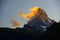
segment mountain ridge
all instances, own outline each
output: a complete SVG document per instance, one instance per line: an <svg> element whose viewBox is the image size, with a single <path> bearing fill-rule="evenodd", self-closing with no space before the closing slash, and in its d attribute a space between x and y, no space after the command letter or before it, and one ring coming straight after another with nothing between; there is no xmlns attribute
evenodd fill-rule
<svg viewBox="0 0 60 40"><path fill-rule="evenodd" d="M46 33L43 34L39 31L28 31L27 33L26 29L22 28L24 29L17 28L15 29L5 28L0 28L0 39L5 40L18 40L16 39L21 40L26 40L24 39L29 40L56 40L60 39L60 23L56 23L56 22L53 24L48 28L47 29ZM59 36L59 37L58 38L58 36Z"/></svg>

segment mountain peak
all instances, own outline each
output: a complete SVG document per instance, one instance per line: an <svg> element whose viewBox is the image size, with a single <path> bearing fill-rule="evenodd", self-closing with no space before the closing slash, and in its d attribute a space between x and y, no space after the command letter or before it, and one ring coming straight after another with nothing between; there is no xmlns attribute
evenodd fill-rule
<svg viewBox="0 0 60 40"><path fill-rule="evenodd" d="M29 19L27 25L29 25L28 28L30 30L35 30L44 31L45 32L47 27L50 27L55 21L49 18L46 12L44 12L46 11L42 9L38 7L38 8L34 10L34 13L32 11L32 15L33 13L34 15ZM36 14L35 11L35 10L37 10ZM31 14L27 15L28 16ZM32 7L32 9L33 9L33 8Z"/></svg>

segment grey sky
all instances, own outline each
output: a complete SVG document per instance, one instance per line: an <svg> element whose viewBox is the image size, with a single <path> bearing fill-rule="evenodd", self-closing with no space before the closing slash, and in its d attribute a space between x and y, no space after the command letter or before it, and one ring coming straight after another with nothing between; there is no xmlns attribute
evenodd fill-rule
<svg viewBox="0 0 60 40"><path fill-rule="evenodd" d="M0 20L2 20L2 22L0 22L0 27L3 27L1 26L6 27L7 26L8 27L12 27L12 25L9 18L7 17L11 16L17 20L18 21L22 23L22 27L26 21L26 19L24 20L23 21L21 17L17 17L16 14L18 10L20 10L25 13L27 13L29 9L30 8L36 6L38 6L45 10L50 18L55 20L58 21L60 20L60 0L1 0L0 3L1 3L0 8L0 12L1 10L0 15Z"/></svg>

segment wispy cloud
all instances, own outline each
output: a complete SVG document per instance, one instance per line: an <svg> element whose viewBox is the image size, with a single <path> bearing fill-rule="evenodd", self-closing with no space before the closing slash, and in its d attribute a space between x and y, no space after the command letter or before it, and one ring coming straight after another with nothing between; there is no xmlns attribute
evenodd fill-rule
<svg viewBox="0 0 60 40"><path fill-rule="evenodd" d="M21 23L15 20L14 18L10 17L12 26L14 27L19 26L21 26Z"/></svg>

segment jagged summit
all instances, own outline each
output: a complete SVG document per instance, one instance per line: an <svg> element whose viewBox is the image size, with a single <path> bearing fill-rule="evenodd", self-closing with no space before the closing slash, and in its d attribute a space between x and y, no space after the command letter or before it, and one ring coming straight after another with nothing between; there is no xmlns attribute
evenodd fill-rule
<svg viewBox="0 0 60 40"><path fill-rule="evenodd" d="M25 27L30 30L39 30L39 31L45 32L47 27L50 27L55 21L49 18L46 12L42 9L38 7L33 7L33 8L31 8L29 15L25 14L20 15L24 17L25 16L27 19L30 19L28 20L27 24L26 24L28 27ZM27 16L29 16L27 17ZM24 15L24 16L23 15ZM29 18L28 18L29 17Z"/></svg>

